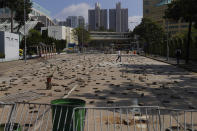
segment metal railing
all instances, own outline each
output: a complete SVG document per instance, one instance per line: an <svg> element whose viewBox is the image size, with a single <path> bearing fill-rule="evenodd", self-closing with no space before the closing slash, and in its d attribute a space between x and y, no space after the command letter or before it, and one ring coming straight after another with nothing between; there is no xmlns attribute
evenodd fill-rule
<svg viewBox="0 0 197 131"><path fill-rule="evenodd" d="M99 107L101 108L75 108L75 112L78 110L82 110L82 112L86 112L86 118L81 115L82 117L81 118L83 122L79 129L79 127L77 121L78 120L74 120L74 130L77 131L197 131L197 110L183 110L163 109L159 109L159 107L112 107L106 108Z"/></svg>
<svg viewBox="0 0 197 131"><path fill-rule="evenodd" d="M0 131L52 131L50 130L57 131L197 131L197 110L181 110L161 109L158 107L153 107L147 106L141 107L140 106L132 107L77 107L58 105L45 104L29 103L17 103L13 104L0 104Z"/></svg>
<svg viewBox="0 0 197 131"><path fill-rule="evenodd" d="M161 129L160 112L159 107L101 107L99 108L75 108L75 112L77 112L81 110L80 112L86 112L86 117L83 117L83 115L80 115L83 122L84 123L80 123L81 125L80 127L78 121L74 118L74 129L72 130L79 131L146 131L144 130L153 131L160 131Z"/></svg>

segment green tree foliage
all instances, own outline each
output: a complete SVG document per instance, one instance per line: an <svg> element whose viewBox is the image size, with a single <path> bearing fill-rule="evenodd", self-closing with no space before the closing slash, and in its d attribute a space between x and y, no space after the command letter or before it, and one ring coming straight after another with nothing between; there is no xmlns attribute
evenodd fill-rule
<svg viewBox="0 0 197 131"><path fill-rule="evenodd" d="M185 53L187 53L185 49L187 46L187 35L188 35L186 31L184 32L178 33L176 34L171 38L169 46L170 46L170 57L175 57L174 49L175 51L178 47L179 48L182 50L182 56L180 57L185 58L187 54ZM197 50L197 29L193 28L192 27L191 35L192 33L191 38L190 53L190 59L194 61L197 61L197 52L196 54Z"/></svg>
<svg viewBox="0 0 197 131"><path fill-rule="evenodd" d="M197 0L175 0L173 1L169 4L168 3L168 7L166 11L165 12L165 18L172 19L177 21L179 20L183 20L189 23L188 31L187 42L186 51L186 55L185 59L187 64L189 62L190 52L191 35L192 24L193 22L197 22Z"/></svg>
<svg viewBox="0 0 197 131"><path fill-rule="evenodd" d="M38 43L42 41L42 37L40 32L36 30L32 29L33 30L30 30L28 35L27 38L27 42L29 46L33 45L37 45Z"/></svg>
<svg viewBox="0 0 197 131"><path fill-rule="evenodd" d="M39 45L40 42L45 43L43 44L50 45L55 44L57 51L60 52L65 48L66 48L66 42L67 44L66 40L57 40L53 38L49 37L44 33L41 35L42 34L38 31L33 29L31 30L30 30L26 40L27 40L27 52L28 54L32 54L36 53L36 51L35 46ZM24 49L24 38L20 46L21 49Z"/></svg>
<svg viewBox="0 0 197 131"><path fill-rule="evenodd" d="M75 28L73 31L74 35L76 35L78 37L78 41L80 45L85 44L87 44L90 40L90 35L89 31L88 31L82 27L77 27L79 28Z"/></svg>
<svg viewBox="0 0 197 131"><path fill-rule="evenodd" d="M58 52L60 52L65 48L66 48L67 41L65 40L57 40L51 37L48 37L48 30L44 31L42 33L42 42L48 45L52 45L54 43Z"/></svg>
<svg viewBox="0 0 197 131"><path fill-rule="evenodd" d="M55 43L57 51L60 52L65 48L66 48L66 44L67 44L66 40L55 40Z"/></svg>
<svg viewBox="0 0 197 131"><path fill-rule="evenodd" d="M24 0L16 0L18 1L18 5L21 5L19 6L18 7L15 14L14 19L19 25L18 24L17 32L19 32L19 30L24 24ZM27 22L29 19L29 14L31 13L32 9L32 2L29 1L31 0L25 0L25 6L26 16L25 17Z"/></svg>
<svg viewBox="0 0 197 131"><path fill-rule="evenodd" d="M145 18L143 18L141 24L136 27L133 32L133 34L141 36L140 37L140 42L144 44L145 47L144 48L146 53L158 53L158 54L162 52L159 50L157 50L157 47L161 45L163 41L165 34L162 27L157 24L149 19Z"/></svg>
<svg viewBox="0 0 197 131"><path fill-rule="evenodd" d="M27 54L33 55L32 54L36 53L36 48L32 47L38 45L41 41L42 43L42 37L40 32L36 30L32 29L33 30L30 30L26 38ZM24 49L25 45L24 42L24 38L20 45L20 48L23 49Z"/></svg>
<svg viewBox="0 0 197 131"><path fill-rule="evenodd" d="M26 22L29 18L29 14L31 11L32 6L32 2L30 0L0 0L0 8L7 8L5 7L9 8L11 13L10 12L11 18L10 17L11 21L11 32L13 32L13 24L14 20L19 23L17 31L19 31L20 28L22 28L20 27L24 25L24 1L25 1L26 18Z"/></svg>

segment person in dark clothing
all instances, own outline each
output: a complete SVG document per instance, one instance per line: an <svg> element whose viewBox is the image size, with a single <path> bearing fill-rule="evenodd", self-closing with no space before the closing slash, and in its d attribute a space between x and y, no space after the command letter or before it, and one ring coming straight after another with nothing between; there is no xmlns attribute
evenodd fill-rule
<svg viewBox="0 0 197 131"><path fill-rule="evenodd" d="M118 54L118 56L116 60L117 63L118 59L120 63L121 61L121 51L119 49Z"/></svg>
<svg viewBox="0 0 197 131"><path fill-rule="evenodd" d="M176 51L176 57L178 66L180 63L181 51L182 50L178 49Z"/></svg>

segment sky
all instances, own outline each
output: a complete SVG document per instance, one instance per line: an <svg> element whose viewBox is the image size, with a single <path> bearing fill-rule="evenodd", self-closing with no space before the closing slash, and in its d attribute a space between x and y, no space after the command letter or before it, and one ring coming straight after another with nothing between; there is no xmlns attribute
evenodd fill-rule
<svg viewBox="0 0 197 131"><path fill-rule="evenodd" d="M121 2L122 4L122 8L128 8L129 12L129 28L132 29L138 24L140 23L143 13L143 0L32 0L35 2L39 4L43 7L51 12L51 16L52 18L56 18L60 20L65 20L67 16L84 16L87 23L88 19L88 9L90 9L94 8L95 3L98 2L101 4L101 8L109 9L111 8L115 8L117 2Z"/></svg>

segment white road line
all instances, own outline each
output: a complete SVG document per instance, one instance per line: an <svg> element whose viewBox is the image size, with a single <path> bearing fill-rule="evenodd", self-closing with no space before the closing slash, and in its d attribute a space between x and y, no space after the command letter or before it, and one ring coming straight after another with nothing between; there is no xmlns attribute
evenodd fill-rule
<svg viewBox="0 0 197 131"><path fill-rule="evenodd" d="M78 86L79 85L75 85L68 93L68 94L63 97L64 99L68 97L69 97L69 96Z"/></svg>

